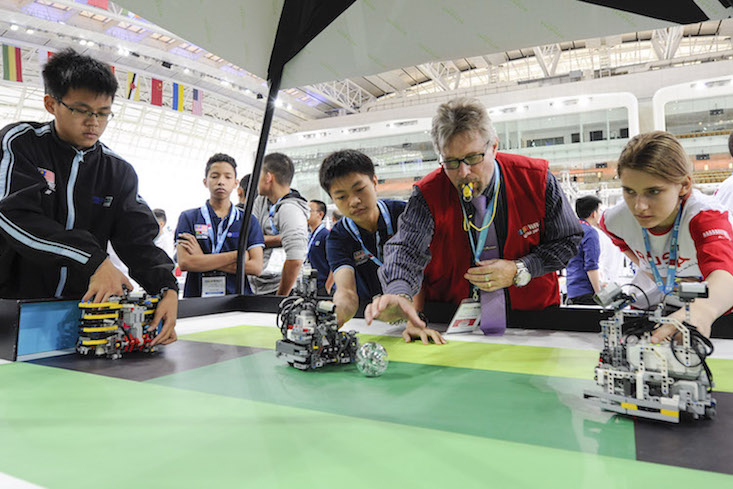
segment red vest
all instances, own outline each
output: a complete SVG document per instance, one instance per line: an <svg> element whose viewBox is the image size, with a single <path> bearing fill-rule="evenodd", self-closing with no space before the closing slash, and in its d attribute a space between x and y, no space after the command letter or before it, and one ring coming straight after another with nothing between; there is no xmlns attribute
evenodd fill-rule
<svg viewBox="0 0 733 489"><path fill-rule="evenodd" d="M424 272L423 287L428 301L450 302L457 304L469 296L469 283L463 276L471 264L471 250L467 233L463 228L463 219L458 192L448 178L443 169L439 168L429 174L417 183L434 219L435 229L430 248L432 259ZM506 196L507 232L502 254L503 259L517 259L526 255L541 242L541 237L544 233L545 195L548 166L547 161L498 152L496 157L501 170L503 188ZM512 285L509 289L511 308L517 310L537 310L560 304L559 286L556 273L549 273L539 277L534 277L527 286L519 288Z"/></svg>

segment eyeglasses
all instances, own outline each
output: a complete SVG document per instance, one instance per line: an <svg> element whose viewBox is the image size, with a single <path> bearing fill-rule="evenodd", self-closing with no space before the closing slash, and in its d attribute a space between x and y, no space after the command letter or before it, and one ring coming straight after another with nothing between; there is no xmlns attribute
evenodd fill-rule
<svg viewBox="0 0 733 489"><path fill-rule="evenodd" d="M94 117L97 117L98 120L106 122L114 117L114 114L111 112L93 112L89 110L71 107L65 103L59 98L54 97L60 104L67 108L71 112L73 116L79 119L86 119Z"/></svg>
<svg viewBox="0 0 733 489"><path fill-rule="evenodd" d="M445 168L449 170L453 170L458 169L462 162L469 166L473 166L481 163L484 159L486 154L486 150L481 153L476 153L468 155L463 158L455 158L446 160L441 156L441 163ZM488 150L489 143L487 141L486 147Z"/></svg>

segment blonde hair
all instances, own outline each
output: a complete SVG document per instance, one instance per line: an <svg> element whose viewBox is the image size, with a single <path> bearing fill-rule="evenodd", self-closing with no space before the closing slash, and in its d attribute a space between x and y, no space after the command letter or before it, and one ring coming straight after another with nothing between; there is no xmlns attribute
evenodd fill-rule
<svg viewBox="0 0 733 489"><path fill-rule="evenodd" d="M436 114L432 120L432 126L431 135L435 150L439 155L447 143L456 135L474 131L479 132L492 146L498 139L497 135L489 116L483 104L475 98L457 98L440 105Z"/></svg>
<svg viewBox="0 0 733 489"><path fill-rule="evenodd" d="M630 140L622 151L618 161L617 172L619 178L623 170L630 169L641 171L660 177L672 183L680 184L684 182L688 176L692 177L693 166L678 140L670 133L663 131L654 131L637 135Z"/></svg>

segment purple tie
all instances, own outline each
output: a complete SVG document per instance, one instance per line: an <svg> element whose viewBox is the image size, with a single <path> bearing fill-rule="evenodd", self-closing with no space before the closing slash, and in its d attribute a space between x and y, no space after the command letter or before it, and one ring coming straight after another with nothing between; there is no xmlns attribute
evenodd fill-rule
<svg viewBox="0 0 733 489"><path fill-rule="evenodd" d="M506 317L505 294L504 289L500 289L492 292L480 291L481 309L481 318L480 327L484 335L493 336L499 336L503 335L506 329ZM498 239L493 221L488 230L484 248L480 255L480 260L488 260L500 257L498 246ZM473 203L475 210L474 223L477 227L482 228L484 216L487 211L486 197L482 194L473 199ZM478 238L479 231L474 234Z"/></svg>

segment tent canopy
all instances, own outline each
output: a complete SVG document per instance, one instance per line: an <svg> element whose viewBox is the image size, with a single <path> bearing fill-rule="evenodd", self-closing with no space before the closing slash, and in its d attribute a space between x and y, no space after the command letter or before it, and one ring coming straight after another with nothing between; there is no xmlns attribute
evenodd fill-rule
<svg viewBox="0 0 733 489"><path fill-rule="evenodd" d="M484 55L559 42L593 38L729 17L733 10L719 2L700 0L678 0L671 9L669 2L616 0L516 0L509 3L473 0L357 0L342 13L310 41L285 67L282 75L281 89L378 73L426 62ZM218 0L211 2L200 0L117 0L120 4L148 20L264 79L268 79L268 68L285 0ZM305 17L294 22L311 23L311 19Z"/></svg>

